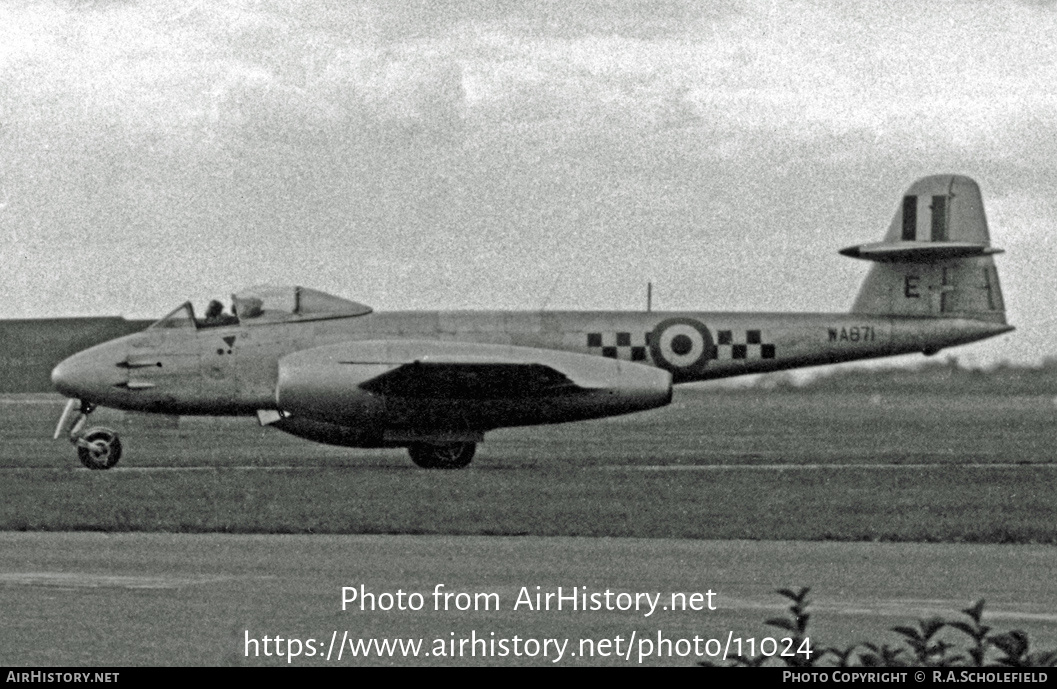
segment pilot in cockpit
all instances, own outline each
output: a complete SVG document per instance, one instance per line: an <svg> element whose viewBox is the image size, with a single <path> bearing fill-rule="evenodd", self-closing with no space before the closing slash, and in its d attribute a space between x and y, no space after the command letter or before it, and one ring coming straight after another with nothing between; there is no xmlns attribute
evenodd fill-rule
<svg viewBox="0 0 1057 689"><path fill-rule="evenodd" d="M217 300L211 300L207 308L204 321L202 324L205 327L214 327L233 324L239 323L237 316L223 313L223 304Z"/></svg>

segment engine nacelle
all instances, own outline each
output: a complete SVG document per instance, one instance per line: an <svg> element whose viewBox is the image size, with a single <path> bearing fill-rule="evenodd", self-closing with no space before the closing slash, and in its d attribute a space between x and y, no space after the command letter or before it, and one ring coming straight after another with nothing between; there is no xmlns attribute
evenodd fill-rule
<svg viewBox="0 0 1057 689"><path fill-rule="evenodd" d="M276 396L278 408L293 415L324 422L360 428L365 430L384 427L385 403L382 396L363 389L359 385L390 370L392 366L371 364L346 364L327 347L292 354L280 360Z"/></svg>

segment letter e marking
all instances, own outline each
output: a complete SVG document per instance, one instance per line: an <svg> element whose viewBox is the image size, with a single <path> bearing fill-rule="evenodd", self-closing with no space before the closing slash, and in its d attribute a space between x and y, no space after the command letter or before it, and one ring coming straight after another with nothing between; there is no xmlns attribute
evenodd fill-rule
<svg viewBox="0 0 1057 689"><path fill-rule="evenodd" d="M915 275L906 275L904 282L904 296L907 298L919 298L920 296L918 290L920 277Z"/></svg>

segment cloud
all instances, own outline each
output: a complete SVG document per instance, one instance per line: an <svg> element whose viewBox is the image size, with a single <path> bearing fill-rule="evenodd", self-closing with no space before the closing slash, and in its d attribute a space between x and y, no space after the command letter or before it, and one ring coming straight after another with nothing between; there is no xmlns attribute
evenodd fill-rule
<svg viewBox="0 0 1057 689"><path fill-rule="evenodd" d="M184 295L209 297L260 281L304 282L388 309L456 305L486 308L539 306L533 297L553 291L550 307L605 308L640 305L640 283L653 277L665 308L844 309L857 288L861 266L832 255L837 247L879 237L904 186L917 176L950 169L979 177L990 205L1033 237L1053 221L1057 209L1030 201L1051 192L1055 182L1054 66L1047 52L1056 28L1052 14L1031 6L994 2L908 3L898 13L884 3L594 2L251 3L231 0L172 7L148 4L0 5L0 147L5 255L14 257L0 283L6 294L38 293L45 300L7 301L7 315L34 315L42 302L70 312L156 314ZM113 266L74 296L69 293L83 265ZM1033 287L1011 279L1007 302ZM1039 246L1040 260L1057 260L1057 251Z"/></svg>

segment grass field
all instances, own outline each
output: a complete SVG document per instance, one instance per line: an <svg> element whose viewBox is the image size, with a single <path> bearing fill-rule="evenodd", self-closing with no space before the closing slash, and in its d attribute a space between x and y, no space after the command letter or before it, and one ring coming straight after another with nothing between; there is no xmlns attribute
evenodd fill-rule
<svg viewBox="0 0 1057 689"><path fill-rule="evenodd" d="M0 408L0 530L61 530L507 534L776 539L890 540L1057 543L1057 466L1052 453L1057 433L1057 408L1049 397L885 395L683 390L667 409L597 422L508 430L490 433L469 470L431 473L414 467L402 450L348 450L321 446L258 427L253 419L183 419L175 429L99 412L92 421L121 429L126 452L118 468L108 472L81 471L68 442L50 440L63 401L47 396L7 397Z"/></svg>

